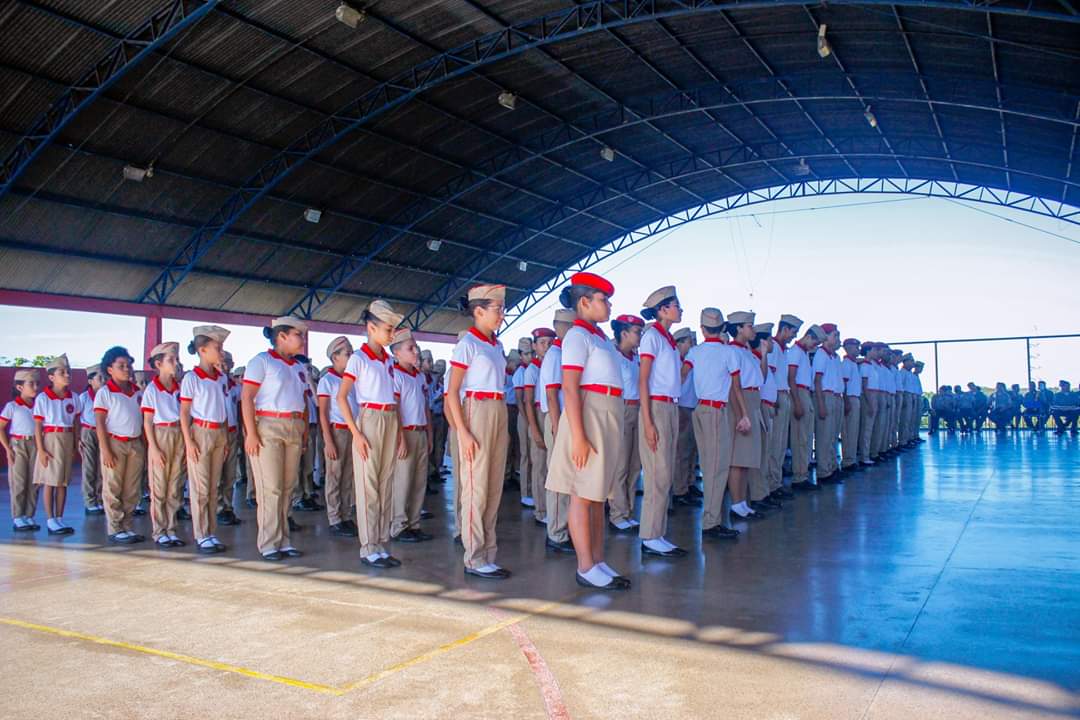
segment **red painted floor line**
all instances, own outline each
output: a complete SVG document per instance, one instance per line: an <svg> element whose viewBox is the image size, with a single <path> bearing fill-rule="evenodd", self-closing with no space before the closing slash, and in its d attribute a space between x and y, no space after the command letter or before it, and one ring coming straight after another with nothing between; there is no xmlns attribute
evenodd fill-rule
<svg viewBox="0 0 1080 720"><path fill-rule="evenodd" d="M546 712L549 720L570 720L570 715L557 681L543 657L531 639L521 623L516 623L506 628L525 657L540 689ZM491 612L502 620L506 616L502 613L491 607Z"/></svg>

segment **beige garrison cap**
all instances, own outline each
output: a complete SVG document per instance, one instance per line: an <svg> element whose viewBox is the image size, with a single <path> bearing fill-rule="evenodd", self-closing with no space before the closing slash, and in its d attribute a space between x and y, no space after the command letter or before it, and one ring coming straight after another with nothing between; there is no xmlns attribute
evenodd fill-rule
<svg viewBox="0 0 1080 720"><path fill-rule="evenodd" d="M292 316L282 316L274 319L271 323L271 327L285 326L294 328L305 333L309 330L308 326L302 319Z"/></svg>
<svg viewBox="0 0 1080 720"><path fill-rule="evenodd" d="M780 318L780 322L793 326L796 331L803 325L802 319L792 314L783 314Z"/></svg>
<svg viewBox="0 0 1080 720"><path fill-rule="evenodd" d="M765 323L754 325L754 330L755 334L761 334L763 333L771 336L773 329L773 323L768 322Z"/></svg>
<svg viewBox="0 0 1080 720"><path fill-rule="evenodd" d="M405 317L401 314L396 312L390 304L385 301L380 299L376 299L369 304L367 308L368 312L379 320L395 327L399 326Z"/></svg>
<svg viewBox="0 0 1080 720"><path fill-rule="evenodd" d="M704 327L708 327L713 328L718 327L722 327L725 321L722 313L719 309L712 307L706 307L701 311L700 318L700 324Z"/></svg>
<svg viewBox="0 0 1080 720"><path fill-rule="evenodd" d="M60 368L66 368L70 369L70 365L66 354L61 354L48 360L45 366L46 371L51 371Z"/></svg>
<svg viewBox="0 0 1080 720"><path fill-rule="evenodd" d="M179 353L179 342L163 342L153 347L148 356L152 358L158 355L163 355L171 352L178 355Z"/></svg>
<svg viewBox="0 0 1080 720"><path fill-rule="evenodd" d="M394 332L391 341L391 346L405 342L413 338L410 328L400 328Z"/></svg>
<svg viewBox="0 0 1080 720"><path fill-rule="evenodd" d="M39 379L38 371L35 369L22 369L16 371L14 377L14 382L24 382Z"/></svg>
<svg viewBox="0 0 1080 720"><path fill-rule="evenodd" d="M812 335L820 342L824 341L827 337L827 334L823 328L816 324L813 324L808 328L807 333Z"/></svg>
<svg viewBox="0 0 1080 720"><path fill-rule="evenodd" d="M230 334L230 331L218 325L202 325L192 328L193 338L200 336L205 336L222 344ZM275 325L282 324L275 321Z"/></svg>
<svg viewBox="0 0 1080 720"><path fill-rule="evenodd" d="M481 300L490 300L498 302L503 302L505 298L506 289L504 285L478 285L469 289L467 296L468 301Z"/></svg>
<svg viewBox="0 0 1080 720"><path fill-rule="evenodd" d="M554 322L574 323L576 319L576 314L573 310L562 308L555 310L554 317Z"/></svg>
<svg viewBox="0 0 1080 720"><path fill-rule="evenodd" d="M728 314L727 323L733 325L753 324L755 319L755 313L746 311L739 311Z"/></svg>
<svg viewBox="0 0 1080 720"><path fill-rule="evenodd" d="M334 354L342 350L347 349L351 346L351 343L346 336L338 336L331 341L327 347L326 354L328 358L332 360Z"/></svg>
<svg viewBox="0 0 1080 720"><path fill-rule="evenodd" d="M646 299L643 305L644 308L651 308L656 306L666 299L677 296L677 294L675 286L664 286L652 292Z"/></svg>

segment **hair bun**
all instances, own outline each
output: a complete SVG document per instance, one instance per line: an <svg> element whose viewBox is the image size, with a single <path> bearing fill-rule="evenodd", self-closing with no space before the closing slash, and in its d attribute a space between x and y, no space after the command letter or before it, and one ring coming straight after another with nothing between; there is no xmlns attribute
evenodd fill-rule
<svg viewBox="0 0 1080 720"><path fill-rule="evenodd" d="M640 313L642 317L646 320L654 320L657 316L657 311L653 308L644 308Z"/></svg>
<svg viewBox="0 0 1080 720"><path fill-rule="evenodd" d="M189 342L187 348L187 352L193 355L197 354L194 340Z"/></svg>
<svg viewBox="0 0 1080 720"><path fill-rule="evenodd" d="M571 290L569 286L562 289L558 298L561 305L567 309L573 309L573 304L571 296Z"/></svg>
<svg viewBox="0 0 1080 720"><path fill-rule="evenodd" d="M262 330L262 334L266 339L271 340L273 339L273 332L272 328L268 327L264 327Z"/></svg>
<svg viewBox="0 0 1080 720"><path fill-rule="evenodd" d="M459 311L468 313L469 309L469 301L467 296L460 296L457 300L457 307Z"/></svg>

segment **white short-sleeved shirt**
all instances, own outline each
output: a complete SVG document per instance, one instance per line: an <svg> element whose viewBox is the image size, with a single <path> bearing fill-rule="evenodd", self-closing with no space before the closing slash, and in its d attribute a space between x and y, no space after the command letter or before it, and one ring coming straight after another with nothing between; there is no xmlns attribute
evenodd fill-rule
<svg viewBox="0 0 1080 720"><path fill-rule="evenodd" d="M760 391L760 399L771 404L775 404L778 397L778 389L775 370L768 364L768 357L766 357L765 370L763 374L763 380ZM753 354L760 359L761 357L757 350L753 350Z"/></svg>
<svg viewBox="0 0 1080 720"><path fill-rule="evenodd" d="M228 420L227 406L230 401L230 395L226 375L215 370L213 374L207 373L197 366L192 371L185 374L181 382L179 398L181 402L191 402L191 418L206 422L227 424Z"/></svg>
<svg viewBox="0 0 1080 720"><path fill-rule="evenodd" d="M72 394L71 389L66 389L63 396L56 395L51 388L47 388L35 397L33 415L35 420L41 420L45 427L62 427L69 428L74 426L81 416L81 409L78 398Z"/></svg>
<svg viewBox="0 0 1080 720"><path fill-rule="evenodd" d="M524 382L522 389L534 389L534 405L540 405L540 397L542 390L539 386L539 380L541 365L541 361L534 358L525 369L524 376Z"/></svg>
<svg viewBox="0 0 1080 720"><path fill-rule="evenodd" d="M812 363L815 377L820 374L822 378L822 390L838 394L843 392L842 370L839 357L822 346L815 354Z"/></svg>
<svg viewBox="0 0 1080 720"><path fill-rule="evenodd" d="M9 434L26 438L33 437L35 428L33 408L33 403L27 403L21 396L7 402L0 413L0 426L6 426Z"/></svg>
<svg viewBox="0 0 1080 720"><path fill-rule="evenodd" d="M359 405L372 404L394 404L394 365L392 357L384 348L380 354L375 353L366 342L350 358L343 376L354 380L353 392Z"/></svg>
<svg viewBox="0 0 1080 720"><path fill-rule="evenodd" d="M541 412L546 413L550 410L546 392L550 388L557 388L559 407L561 411L564 406L564 400L562 388L562 340L556 339L546 353L541 364L538 385L536 392L539 398Z"/></svg>
<svg viewBox="0 0 1080 720"><path fill-rule="evenodd" d="M739 376L741 389L760 389L764 381L759 359L748 346L737 342L733 342L728 345L735 351L740 371Z"/></svg>
<svg viewBox="0 0 1080 720"><path fill-rule="evenodd" d="M180 385L174 379L172 389L167 388L163 385L158 377L154 377L143 393L141 404L142 413L152 415L152 423L157 424L171 424L179 422L179 407Z"/></svg>
<svg viewBox="0 0 1080 720"><path fill-rule="evenodd" d="M861 369L858 363L850 357L845 357L841 364L842 370L842 377L844 385L844 394L851 397L861 397L862 389L862 378Z"/></svg>
<svg viewBox="0 0 1080 720"><path fill-rule="evenodd" d="M681 382L678 404L681 407L691 409L696 408L698 401L698 396L695 389L695 383L694 379L695 373L692 368Z"/></svg>
<svg viewBox="0 0 1080 720"><path fill-rule="evenodd" d="M912 372L912 385L914 393L921 396L923 392L921 381L919 374Z"/></svg>
<svg viewBox="0 0 1080 720"><path fill-rule="evenodd" d="M635 352L628 356L619 351L619 356L620 368L622 377L623 397L624 401L635 401L640 399L639 379L640 375L640 363L638 355Z"/></svg>
<svg viewBox="0 0 1080 720"><path fill-rule="evenodd" d="M893 379L894 392L906 392L906 388L904 384L903 371L896 367L891 367L890 369Z"/></svg>
<svg viewBox="0 0 1080 720"><path fill-rule="evenodd" d="M514 381L516 370L510 370L508 367L505 372L505 388L503 392L505 393L505 401L507 405L516 405L516 398Z"/></svg>
<svg viewBox="0 0 1080 720"><path fill-rule="evenodd" d="M337 400L343 376L331 367L320 379L317 390L318 398L329 398L328 413L331 424L345 425L346 421L340 410ZM359 407L354 393L349 393L346 399L354 418L359 414Z"/></svg>
<svg viewBox="0 0 1080 720"><path fill-rule="evenodd" d="M501 393L505 392L505 374L506 360L501 342L496 338L488 338L473 326L457 343L452 352L450 364L465 371L461 388L462 392L478 392ZM523 376L525 369L519 368Z"/></svg>
<svg viewBox="0 0 1080 720"><path fill-rule="evenodd" d="M772 347L767 358L767 364L774 374L776 384L778 392L785 392L789 391L788 378L788 366L786 357L787 349L774 337Z"/></svg>
<svg viewBox="0 0 1080 720"><path fill-rule="evenodd" d="M84 428L95 428L94 411L94 397L96 392L89 388L79 395L81 411L80 421Z"/></svg>
<svg viewBox="0 0 1080 720"><path fill-rule="evenodd" d="M661 324L653 323L643 332L639 350L639 358L649 357L654 359L649 378L649 388L650 396L670 397L677 400L681 384L681 361L674 338Z"/></svg>
<svg viewBox="0 0 1080 720"><path fill-rule="evenodd" d="M414 368L410 371L395 363L392 379L393 383L395 400L399 405L400 415L404 426L427 426L426 402L427 384L425 376Z"/></svg>
<svg viewBox="0 0 1080 720"><path fill-rule="evenodd" d="M785 353L787 367L796 366L796 374L795 379L798 386L811 390L813 383L813 373L809 357L805 349L796 341ZM784 368L782 371L786 373L788 369Z"/></svg>
<svg viewBox="0 0 1080 720"><path fill-rule="evenodd" d="M880 378L876 370L876 364L872 361L865 359L860 359L859 364L861 377L867 380L867 391L881 391Z"/></svg>
<svg viewBox="0 0 1080 720"><path fill-rule="evenodd" d="M740 365L733 348L718 338L708 337L702 343L691 348L684 361L694 370L688 377L693 379L695 393L698 399L713 402L728 402L732 379L740 374Z"/></svg>
<svg viewBox="0 0 1080 720"><path fill-rule="evenodd" d="M133 438L142 436L142 422L141 403L142 393L134 383L129 383L130 391L126 393L110 379L96 394L94 404L95 413L104 413L107 433L126 438Z"/></svg>
<svg viewBox="0 0 1080 720"><path fill-rule="evenodd" d="M880 363L878 369L880 376L881 387L883 391L891 395L896 393L896 378L891 368L883 363Z"/></svg>
<svg viewBox="0 0 1080 720"><path fill-rule="evenodd" d="M271 349L253 357L245 369L243 383L258 388L254 401L256 411L277 412L295 412L302 413L306 408L304 392L307 388L306 373L296 368L299 364L294 358L287 359Z"/></svg>
<svg viewBox="0 0 1080 720"><path fill-rule="evenodd" d="M525 376L527 365L523 364L515 369L511 377L511 382L510 384L514 391L524 389L525 381ZM512 394L516 396L516 392L510 394Z"/></svg>
<svg viewBox="0 0 1080 720"><path fill-rule="evenodd" d="M622 376L618 358L619 354L611 340L601 330L591 323L578 319L564 337L562 345L562 371L564 375L569 370L581 371L580 383L582 387L593 385L622 389Z"/></svg>

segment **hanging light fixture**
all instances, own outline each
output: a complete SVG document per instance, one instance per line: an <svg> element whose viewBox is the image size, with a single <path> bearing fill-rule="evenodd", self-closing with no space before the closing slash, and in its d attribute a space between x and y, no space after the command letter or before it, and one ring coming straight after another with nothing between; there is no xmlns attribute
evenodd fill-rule
<svg viewBox="0 0 1080 720"><path fill-rule="evenodd" d="M878 124L877 119L875 115L872 111L871 106L867 106L864 112L864 117L872 129L873 128L877 128Z"/></svg>
<svg viewBox="0 0 1080 720"><path fill-rule="evenodd" d="M826 37L827 28L827 24L820 25L817 40L817 52L822 59L827 58L832 52L831 45Z"/></svg>

